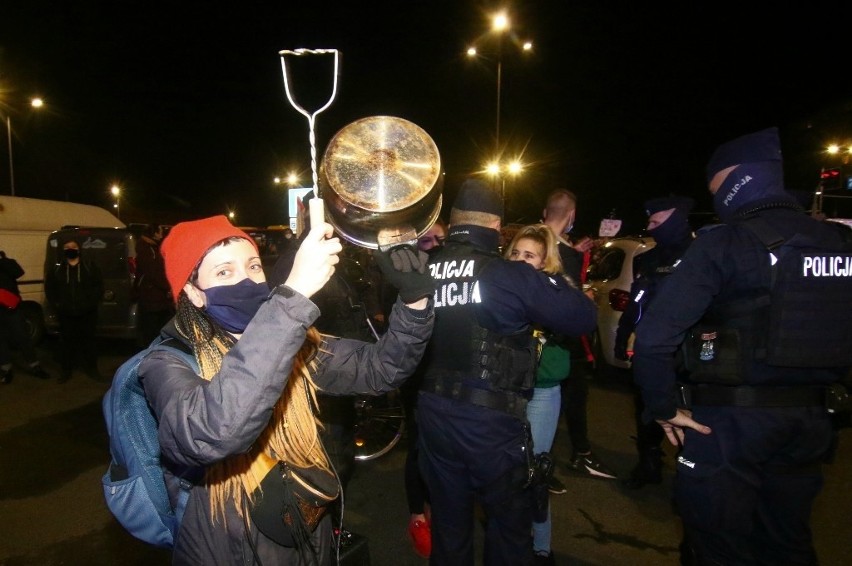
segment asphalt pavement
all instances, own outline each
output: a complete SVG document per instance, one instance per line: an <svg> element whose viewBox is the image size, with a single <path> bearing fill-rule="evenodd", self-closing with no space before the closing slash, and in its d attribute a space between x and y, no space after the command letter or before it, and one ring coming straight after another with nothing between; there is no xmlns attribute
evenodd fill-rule
<svg viewBox="0 0 852 566"><path fill-rule="evenodd" d="M116 524L103 502L101 478L108 464L108 442L99 403L109 384L96 382L78 372L67 384L27 376L18 365L13 383L0 386L0 566L117 565L168 565L169 553L137 541ZM569 490L566 494L552 496L553 546L557 564L575 566L658 566L677 565L680 528L670 502L674 451L666 445L667 463L663 484L634 491L624 489L619 482L575 475L566 465L571 447L562 421L554 447L558 476ZM375 460L358 463L346 492L345 528L366 538L372 566L424 566L429 562L415 555L406 536L408 516L404 494L403 473L406 450L403 441L389 453ZM592 380L589 414L590 438L596 455L623 478L635 462L632 435L632 403L625 375ZM826 483L814 509L813 530L822 566L848 564L846 546L852 532L848 511L852 505L852 435L844 430L836 462L825 467ZM100 371L109 376L134 350L131 344L105 340L101 345ZM45 367L56 376L59 370L52 358L56 340L50 338L38 348ZM482 533L477 533L477 551L481 557Z"/></svg>

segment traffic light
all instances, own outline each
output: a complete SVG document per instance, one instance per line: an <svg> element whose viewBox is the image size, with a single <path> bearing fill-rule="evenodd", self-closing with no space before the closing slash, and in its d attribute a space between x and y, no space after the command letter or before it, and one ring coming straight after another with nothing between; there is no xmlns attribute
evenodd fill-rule
<svg viewBox="0 0 852 566"><path fill-rule="evenodd" d="M841 169L839 168L833 168L823 169L820 174L820 183L824 191L835 190L840 190L843 186L843 177L841 173Z"/></svg>

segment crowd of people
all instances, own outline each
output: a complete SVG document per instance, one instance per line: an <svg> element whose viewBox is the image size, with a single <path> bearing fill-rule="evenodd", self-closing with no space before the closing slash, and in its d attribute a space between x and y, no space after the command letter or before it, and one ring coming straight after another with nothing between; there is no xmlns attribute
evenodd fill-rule
<svg viewBox="0 0 852 566"><path fill-rule="evenodd" d="M480 180L467 179L458 190L447 220L439 219L413 243L351 257L329 223L310 225L265 267L256 240L221 216L176 224L165 238L155 227L145 234L139 251L140 301L146 296L140 344L165 335L196 356L198 372L167 351L154 351L141 363L138 374L157 420L168 480L193 484L173 553L174 563L333 564L333 528L340 525L352 451L352 396L401 391L407 424L407 452L404 477L412 550L435 565L477 564L474 531L484 529L481 562L489 566L552 564L550 497L571 491L554 476L552 451L560 417L564 416L572 458L562 466L576 473L611 481L617 476L594 454L587 424L589 377L594 361L589 339L598 324L595 304L584 278L595 245L590 238L571 239L578 199L574 192L558 187L543 197L541 222L516 228L510 239L501 238L504 216L502 195ZM614 356L632 362L638 461L623 485L633 489L662 482L665 438L677 448L673 501L683 525L681 564L816 564L809 513L822 485L820 463L831 455L834 431L826 406L826 388L849 376L852 308L836 304L852 290L852 230L810 217L784 187L778 130L772 127L722 144L708 160L707 182L720 223L694 233L687 219L695 201L668 194L644 204L654 248L636 258L630 300L618 326ZM98 274L81 261L78 242L64 243L64 261L46 281L47 298L57 305L63 339L59 366L66 381L75 365L96 373L91 347L75 338L90 335L98 301ZM302 522L281 519L291 470L308 470L337 484L337 507ZM11 381L8 344L20 349L34 376L48 377L26 343L15 337L15 269L0 252L1 382ZM819 317L831 319L840 341L820 330ZM356 282L344 268L350 260L360 267ZM802 269L798 260L838 268Z"/></svg>

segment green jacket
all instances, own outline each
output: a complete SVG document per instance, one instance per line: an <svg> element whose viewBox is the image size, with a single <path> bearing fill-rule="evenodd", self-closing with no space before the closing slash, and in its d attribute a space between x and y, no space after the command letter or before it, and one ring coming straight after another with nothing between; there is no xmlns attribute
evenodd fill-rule
<svg viewBox="0 0 852 566"><path fill-rule="evenodd" d="M535 388L548 388L558 386L562 381L568 377L571 367L571 356L568 350L554 343L554 340L548 340L542 347L536 378Z"/></svg>

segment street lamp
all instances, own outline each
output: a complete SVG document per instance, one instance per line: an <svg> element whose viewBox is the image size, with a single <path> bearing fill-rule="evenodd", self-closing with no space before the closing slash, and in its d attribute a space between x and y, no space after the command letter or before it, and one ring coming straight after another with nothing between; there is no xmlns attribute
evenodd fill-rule
<svg viewBox="0 0 852 566"><path fill-rule="evenodd" d="M505 202L505 186L506 176L517 177L524 171L524 164L517 158L507 162L502 162L498 160L487 163L484 170L487 175L493 177L495 180L500 182L501 190L501 199Z"/></svg>
<svg viewBox="0 0 852 566"><path fill-rule="evenodd" d="M116 216L120 221L120 198L121 190L119 186L114 184L110 190L111 193L115 199L113 206L116 212Z"/></svg>
<svg viewBox="0 0 852 566"><path fill-rule="evenodd" d="M287 182L285 183L290 187L294 187L298 185L299 181L298 175L294 172L287 173L286 179L279 176L274 177L273 181L276 185Z"/></svg>
<svg viewBox="0 0 852 566"><path fill-rule="evenodd" d="M10 179L10 186L11 196L15 196L14 168L13 161L12 129L10 115L7 111L6 116L7 139L8 143L8 155ZM42 108L44 104L43 98L35 97L30 100L30 106L37 109Z"/></svg>
<svg viewBox="0 0 852 566"><path fill-rule="evenodd" d="M491 30L496 36L497 43L496 56L497 69L496 102L495 139L495 154L499 156L501 152L500 143L501 106L502 94L502 73L503 37L510 29L510 22L506 12L499 12L491 16ZM525 41L520 44L520 49L524 52L532 51L533 45L531 41ZM474 46L470 46L467 51L467 55L472 58L478 56L478 49Z"/></svg>

